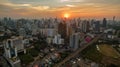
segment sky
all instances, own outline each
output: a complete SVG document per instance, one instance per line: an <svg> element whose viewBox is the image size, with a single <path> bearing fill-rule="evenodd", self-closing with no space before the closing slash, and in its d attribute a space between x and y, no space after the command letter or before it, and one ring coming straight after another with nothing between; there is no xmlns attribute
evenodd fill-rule
<svg viewBox="0 0 120 67"><path fill-rule="evenodd" d="M5 17L22 18L39 18L44 17L42 18L47 17L58 17L62 18L65 13L71 14L70 15L71 18L77 17L88 18L104 18L102 17L111 18L116 15L117 19L120 19L120 0L0 0L0 17Z"/></svg>

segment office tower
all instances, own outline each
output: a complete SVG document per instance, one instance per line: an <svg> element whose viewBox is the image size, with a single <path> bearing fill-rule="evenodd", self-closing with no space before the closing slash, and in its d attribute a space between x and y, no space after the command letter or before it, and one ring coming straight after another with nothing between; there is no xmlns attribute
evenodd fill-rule
<svg viewBox="0 0 120 67"><path fill-rule="evenodd" d="M80 38L79 33L74 33L74 34L70 36L70 48L74 51L78 49L80 44L79 42Z"/></svg>
<svg viewBox="0 0 120 67"><path fill-rule="evenodd" d="M5 54L4 55L8 62L10 63L11 67L21 67L21 63L20 59L19 59L17 54L19 49L20 49L20 47L15 45L14 43L15 43L12 39L8 39L4 45ZM20 45L16 40L16 45L18 43ZM19 48L18 49L18 47L19 47Z"/></svg>
<svg viewBox="0 0 120 67"><path fill-rule="evenodd" d="M36 35L38 32L38 27L36 23L34 21L31 25L33 26L31 26L32 28L32 35Z"/></svg>
<svg viewBox="0 0 120 67"><path fill-rule="evenodd" d="M115 18L117 17L113 16L113 25L115 25Z"/></svg>
<svg viewBox="0 0 120 67"><path fill-rule="evenodd" d="M61 36L62 38L66 38L67 32L67 28L66 21L63 21L63 24L62 22L58 24L58 32Z"/></svg>
<svg viewBox="0 0 120 67"><path fill-rule="evenodd" d="M82 24L81 28L82 26L81 30L84 32L89 32L89 30L90 26L89 21L84 20L82 23Z"/></svg>
<svg viewBox="0 0 120 67"><path fill-rule="evenodd" d="M67 27L67 33L66 31L67 34L68 39L69 37L69 36L73 34L75 31L72 25L72 21L67 21L67 25L66 23Z"/></svg>
<svg viewBox="0 0 120 67"><path fill-rule="evenodd" d="M87 32L91 31L90 30L90 22L88 20L86 23L87 28L86 29Z"/></svg>
<svg viewBox="0 0 120 67"><path fill-rule="evenodd" d="M64 44L64 39L62 39L60 34L59 34L55 35L55 37L53 39L53 44Z"/></svg>
<svg viewBox="0 0 120 67"><path fill-rule="evenodd" d="M53 37L56 33L56 29L54 28L48 28L47 31L47 36L49 37Z"/></svg>
<svg viewBox="0 0 120 67"><path fill-rule="evenodd" d="M93 24L94 31L95 33L99 33L100 31L100 21L95 21Z"/></svg>
<svg viewBox="0 0 120 67"><path fill-rule="evenodd" d="M105 28L107 27L107 21L105 17L103 20L103 26L102 24L103 28Z"/></svg>
<svg viewBox="0 0 120 67"><path fill-rule="evenodd" d="M5 28L2 26L0 26L0 31L5 31Z"/></svg>
<svg viewBox="0 0 120 67"><path fill-rule="evenodd" d="M24 51L25 50L24 47L23 37L21 36L17 37L13 37L9 39L8 38L6 42L5 40L5 44L8 45L9 45L9 42L12 48L14 47L18 49L17 50L18 53Z"/></svg>

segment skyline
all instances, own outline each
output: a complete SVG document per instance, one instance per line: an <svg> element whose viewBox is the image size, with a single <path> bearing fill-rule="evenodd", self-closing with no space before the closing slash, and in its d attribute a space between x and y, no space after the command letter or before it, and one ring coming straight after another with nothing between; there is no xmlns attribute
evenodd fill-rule
<svg viewBox="0 0 120 67"><path fill-rule="evenodd" d="M105 17L111 19L114 17L112 16L116 16L116 19L119 19L120 17L120 11L119 13L120 9L119 10L120 6L120 3L119 5L120 1L118 0L113 0L115 1L111 0L33 0L35 1L29 0L24 0L26 1L21 0L17 1L18 0L0 0L0 17L4 17L21 18L33 18L50 17L56 17L63 18L66 13L70 14L70 18L78 17L85 18L100 18L98 19Z"/></svg>

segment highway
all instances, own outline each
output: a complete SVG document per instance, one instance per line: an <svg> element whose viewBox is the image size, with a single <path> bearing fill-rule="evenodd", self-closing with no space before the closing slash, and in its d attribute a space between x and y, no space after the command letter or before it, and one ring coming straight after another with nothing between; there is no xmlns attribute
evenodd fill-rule
<svg viewBox="0 0 120 67"><path fill-rule="evenodd" d="M68 61L72 58L79 54L81 52L86 48L91 45L95 42L101 37L102 37L103 34L100 34L100 35L96 37L89 43L85 45L81 48L79 48L76 52L72 53L62 61L59 63L54 65L56 66L53 67L61 67L61 65Z"/></svg>

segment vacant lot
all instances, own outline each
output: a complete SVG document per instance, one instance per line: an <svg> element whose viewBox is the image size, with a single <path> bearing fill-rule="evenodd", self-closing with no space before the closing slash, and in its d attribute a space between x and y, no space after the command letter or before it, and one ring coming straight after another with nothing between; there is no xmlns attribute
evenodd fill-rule
<svg viewBox="0 0 120 67"><path fill-rule="evenodd" d="M99 63L102 61L103 56L99 51L98 52L96 47L97 46L93 45L88 47L83 51L81 52L81 56L84 58L86 58Z"/></svg>
<svg viewBox="0 0 120 67"><path fill-rule="evenodd" d="M107 56L114 58L119 58L120 56L120 54L110 45L105 45L107 44L103 45L99 45L100 52L104 55Z"/></svg>

